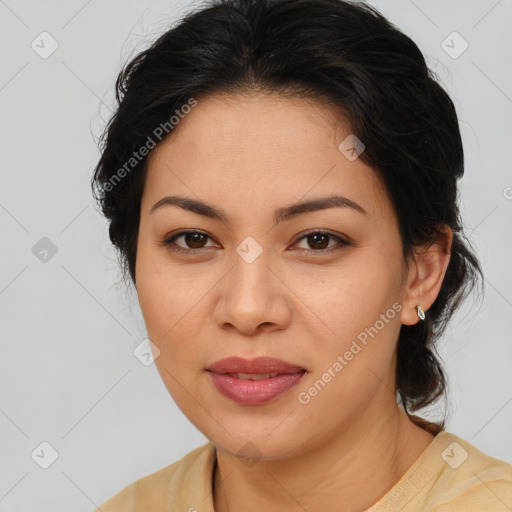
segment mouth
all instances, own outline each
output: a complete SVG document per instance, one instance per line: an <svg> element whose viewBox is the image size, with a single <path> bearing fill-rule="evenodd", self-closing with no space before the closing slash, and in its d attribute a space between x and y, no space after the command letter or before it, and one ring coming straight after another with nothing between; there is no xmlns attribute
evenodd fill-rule
<svg viewBox="0 0 512 512"><path fill-rule="evenodd" d="M264 357L248 360L238 357L232 357L218 361L206 369L209 374L216 389L224 396L239 404L254 405L264 404L282 395L297 385L308 371L304 368L291 364L276 358Z"/></svg>
<svg viewBox="0 0 512 512"><path fill-rule="evenodd" d="M208 367L206 370L221 374L244 375L262 375L266 376L261 378L268 378L268 376L274 376L302 372L307 371L303 367L272 357L259 357L252 359L245 359L241 357L235 356L219 360Z"/></svg>

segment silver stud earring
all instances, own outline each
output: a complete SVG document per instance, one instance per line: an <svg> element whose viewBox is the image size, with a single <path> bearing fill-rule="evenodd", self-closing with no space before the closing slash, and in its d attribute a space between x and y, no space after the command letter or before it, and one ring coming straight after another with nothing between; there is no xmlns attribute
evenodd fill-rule
<svg viewBox="0 0 512 512"><path fill-rule="evenodd" d="M418 306L417 304L416 308L418 316L421 320L425 320L425 313L419 304Z"/></svg>

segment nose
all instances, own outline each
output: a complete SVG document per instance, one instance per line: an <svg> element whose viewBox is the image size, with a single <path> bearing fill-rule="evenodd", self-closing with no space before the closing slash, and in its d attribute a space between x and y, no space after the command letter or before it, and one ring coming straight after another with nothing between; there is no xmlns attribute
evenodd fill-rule
<svg viewBox="0 0 512 512"><path fill-rule="evenodd" d="M233 268L222 281L219 287L220 296L215 309L215 321L222 330L230 329L248 336L253 336L261 332L285 329L291 321L290 298L290 291L283 283L284 279L278 272L272 268L272 263L266 256L264 251L256 260L249 263L235 253Z"/></svg>

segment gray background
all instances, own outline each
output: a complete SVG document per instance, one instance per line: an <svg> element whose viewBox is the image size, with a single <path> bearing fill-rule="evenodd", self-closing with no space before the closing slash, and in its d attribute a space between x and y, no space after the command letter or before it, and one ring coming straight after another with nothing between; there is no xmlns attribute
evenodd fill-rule
<svg viewBox="0 0 512 512"><path fill-rule="evenodd" d="M113 85L120 66L164 31L170 19L201 3L122 0L30 1L0 0L0 32L2 57L0 64L1 149L0 224L2 232L0 278L1 357L0 364L0 511L90 511L134 480L174 462L206 440L177 409L161 381L154 365L145 366L132 353L146 336L135 294L124 289L116 264L116 256L108 241L107 225L95 209L88 184L99 155L95 142L113 107ZM381 0L371 3L415 40L441 78L458 108L466 155L466 175L461 186L461 205L468 232L484 266L487 292L481 308L468 306L457 316L441 344L441 354L450 378L450 405L453 411L447 428L490 455L512 462L512 395L511 376L512 278L510 253L512 246L512 177L509 154L511 140L512 94L511 52L512 0L444 1ZM52 40L42 32L47 31L58 44L56 51L45 59L30 46L34 40L39 52L51 50ZM457 59L446 52L460 53L462 40L449 36L456 30L470 45ZM48 442L59 456L47 470L39 466L51 461L51 449L40 443Z"/></svg>

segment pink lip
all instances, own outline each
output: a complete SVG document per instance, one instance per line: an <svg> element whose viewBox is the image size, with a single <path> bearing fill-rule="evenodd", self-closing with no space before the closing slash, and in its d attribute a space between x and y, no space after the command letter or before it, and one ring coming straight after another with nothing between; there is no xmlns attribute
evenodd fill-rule
<svg viewBox="0 0 512 512"><path fill-rule="evenodd" d="M279 359L268 357L259 357L252 360L248 360L238 357L231 357L217 361L207 369L217 390L227 397L238 403L255 405L265 403L284 393L297 385L306 372L304 368L290 364ZM277 376L259 380L238 379L230 373L246 373L250 374L279 373Z"/></svg>
<svg viewBox="0 0 512 512"><path fill-rule="evenodd" d="M277 358L267 357L260 357L250 360L235 356L222 359L217 361L207 368L207 370L217 373L280 373L280 374L301 372L305 370L303 367L293 365Z"/></svg>

